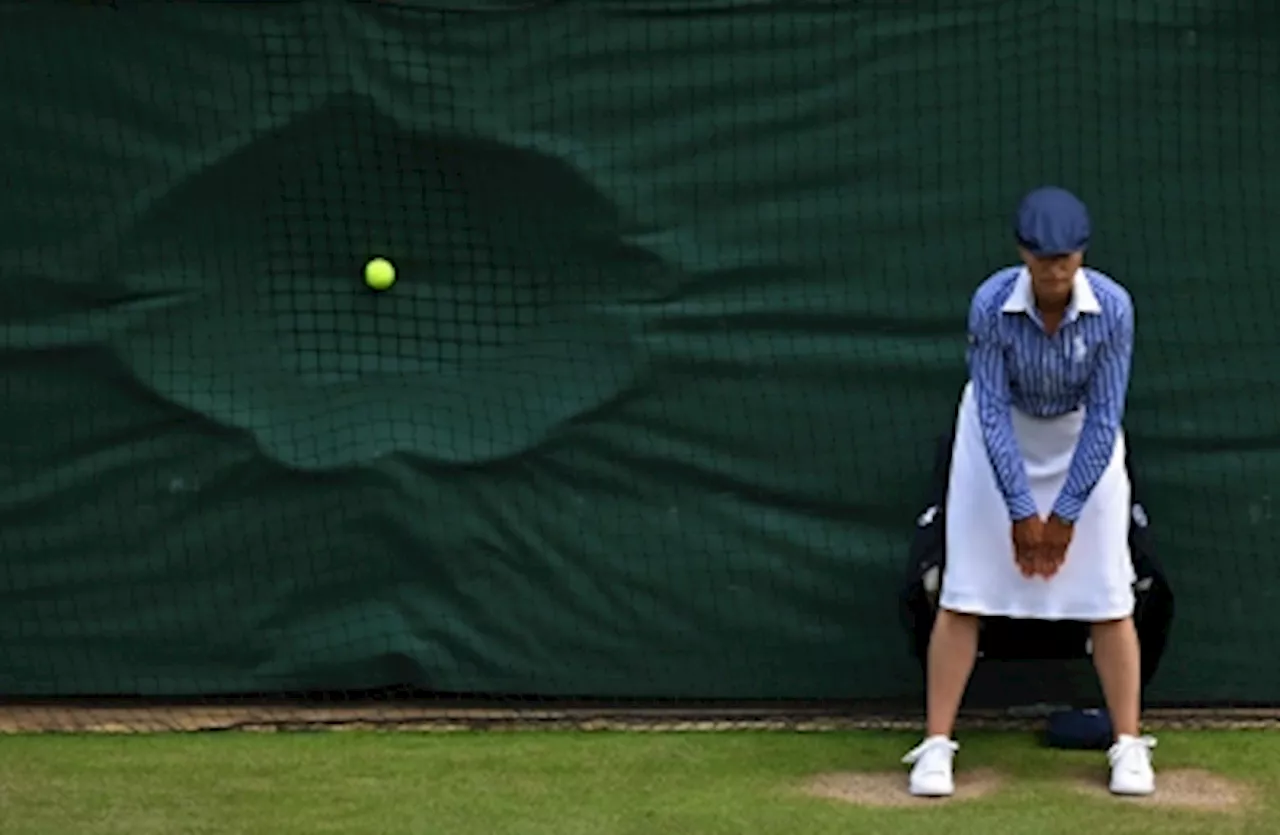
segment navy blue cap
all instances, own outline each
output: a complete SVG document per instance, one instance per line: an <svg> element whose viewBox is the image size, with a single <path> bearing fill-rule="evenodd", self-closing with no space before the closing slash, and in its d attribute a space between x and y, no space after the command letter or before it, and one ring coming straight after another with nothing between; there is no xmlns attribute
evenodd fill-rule
<svg viewBox="0 0 1280 835"><path fill-rule="evenodd" d="M1083 202L1072 193L1062 188L1048 186L1034 190L1024 197L1017 211L1014 226L1015 237L1020 245L1036 256L1062 255L1086 249L1090 239L1091 227L1088 211Z"/></svg>

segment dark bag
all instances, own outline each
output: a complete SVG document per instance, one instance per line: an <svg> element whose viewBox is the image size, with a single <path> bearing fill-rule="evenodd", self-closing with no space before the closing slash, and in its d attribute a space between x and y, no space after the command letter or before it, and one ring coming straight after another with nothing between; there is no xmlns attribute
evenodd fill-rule
<svg viewBox="0 0 1280 835"><path fill-rule="evenodd" d="M922 665L926 663L929 640L937 609L940 585L945 565L945 511L953 438L951 434L938 439L928 495L922 512L918 516L908 555L907 573L900 600L903 623L908 633L912 652ZM1173 591L1153 549L1146 512L1139 498L1139 484L1132 465L1132 457L1126 450L1126 461L1132 486L1132 502L1129 541L1136 576L1134 617L1142 648L1141 675L1144 688L1155 675L1165 649L1174 614ZM1075 659L1089 656L1090 624L1072 621L1041 621L990 617L982 618L978 657L1007 660L1028 660Z"/></svg>

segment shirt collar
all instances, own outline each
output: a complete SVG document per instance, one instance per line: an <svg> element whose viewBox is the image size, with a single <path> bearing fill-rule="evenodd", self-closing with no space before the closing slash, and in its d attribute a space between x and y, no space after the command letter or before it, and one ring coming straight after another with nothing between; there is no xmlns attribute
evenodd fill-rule
<svg viewBox="0 0 1280 835"><path fill-rule="evenodd" d="M1083 269L1078 269L1074 275L1072 297L1067 309L1065 318L1072 322L1078 315L1083 313L1098 314L1102 312L1098 299ZM1035 310L1035 300L1029 270L1024 266L1019 272L1009 296L1003 306L1002 311L1008 313L1023 313L1032 314Z"/></svg>

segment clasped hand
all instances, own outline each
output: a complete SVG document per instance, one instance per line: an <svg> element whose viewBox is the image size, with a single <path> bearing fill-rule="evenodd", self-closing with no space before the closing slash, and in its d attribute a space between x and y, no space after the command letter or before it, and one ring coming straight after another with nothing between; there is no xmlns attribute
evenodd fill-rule
<svg viewBox="0 0 1280 835"><path fill-rule="evenodd" d="M1073 532L1073 525L1053 514L1046 521L1036 515L1014 523L1012 531L1015 559L1023 576L1028 578L1038 576L1049 579L1055 575L1064 563Z"/></svg>

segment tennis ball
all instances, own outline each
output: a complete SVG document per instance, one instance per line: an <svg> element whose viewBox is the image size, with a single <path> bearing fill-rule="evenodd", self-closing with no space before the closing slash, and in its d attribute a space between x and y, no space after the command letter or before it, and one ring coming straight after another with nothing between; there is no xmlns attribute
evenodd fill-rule
<svg viewBox="0 0 1280 835"><path fill-rule="evenodd" d="M388 260L379 257L369 261L365 268L365 282L371 288L377 290L384 290L390 287L395 281L395 268Z"/></svg>

